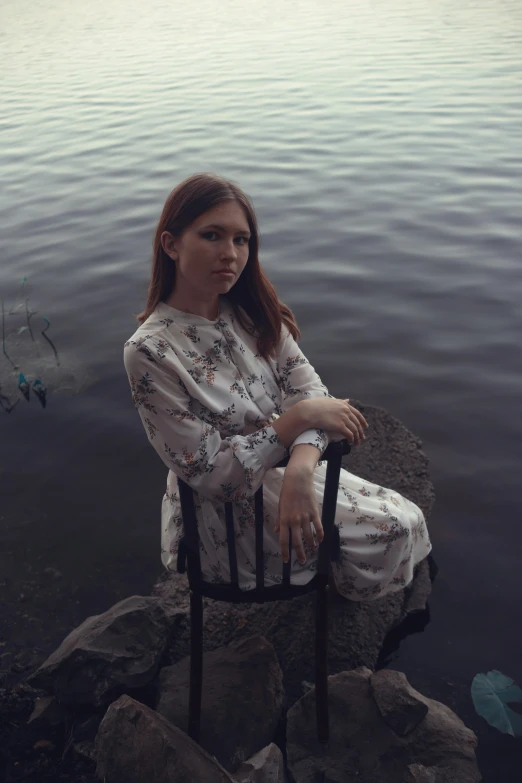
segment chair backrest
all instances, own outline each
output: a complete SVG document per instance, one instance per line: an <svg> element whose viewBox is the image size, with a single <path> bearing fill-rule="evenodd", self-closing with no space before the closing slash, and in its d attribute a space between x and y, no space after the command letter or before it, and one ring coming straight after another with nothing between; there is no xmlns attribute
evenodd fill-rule
<svg viewBox="0 0 522 783"><path fill-rule="evenodd" d="M186 559L190 589L208 597L236 603L251 603L285 599L317 589L318 584L328 579L329 560L335 559L339 544L338 529L334 526L342 456L350 452L350 445L346 439L330 443L319 461L327 461L327 466L322 513L323 539L318 549L316 574L306 585L290 585L291 561L291 533L289 545L290 556L288 563L283 563L281 585L264 587L263 537L264 529L263 496L263 484L254 494L255 519L256 587L251 590L242 590L239 586L233 512L233 504L229 502L224 503L228 553L231 579L227 584L216 584L205 581L202 576L197 518L194 500L194 490L178 477L178 483L184 531L178 550L178 571L184 572ZM286 467L290 457L286 457L274 467Z"/></svg>

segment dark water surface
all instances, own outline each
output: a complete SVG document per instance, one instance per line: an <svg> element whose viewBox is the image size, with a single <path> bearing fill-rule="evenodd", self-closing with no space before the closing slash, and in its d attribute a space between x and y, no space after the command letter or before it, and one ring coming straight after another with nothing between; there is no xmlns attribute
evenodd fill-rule
<svg viewBox="0 0 522 783"><path fill-rule="evenodd" d="M301 346L332 394L384 407L419 436L430 459L437 500L429 525L439 572L430 604L431 620L422 633L407 637L390 665L405 671L414 685L451 705L480 736L481 762L489 780L521 780L520 743L499 734L474 715L468 690L475 672L498 669L522 684L521 615L521 493L522 177L522 6L518 0L484 0L457 4L448 0L282 3L265 0L250 6L234 1L180 5L154 1L93 0L81 7L61 0L41 4L4 0L0 10L0 43L3 64L0 127L0 295L5 299L6 353L31 382L37 376L49 386L47 409L23 399L9 416L0 411L0 543L5 556L4 585L55 567L79 621L126 595L148 591L160 571L159 514L165 474L133 410L122 360L123 343L137 327L133 316L144 305L153 230L167 194L180 180L197 171L213 171L236 180L254 199L261 230L261 261L283 300L293 308L302 330ZM4 354L0 356L0 391L14 402L18 378ZM41 611L57 612L48 637L59 636L60 607L43 600ZM47 333L59 353L60 367L42 335L44 315L52 322ZM35 341L31 342L24 307L28 295Z"/></svg>

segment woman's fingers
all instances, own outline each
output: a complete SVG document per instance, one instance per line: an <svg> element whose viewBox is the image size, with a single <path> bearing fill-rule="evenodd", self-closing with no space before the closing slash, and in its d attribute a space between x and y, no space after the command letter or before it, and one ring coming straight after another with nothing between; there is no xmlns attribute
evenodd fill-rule
<svg viewBox="0 0 522 783"><path fill-rule="evenodd" d="M367 421L363 414L357 409L354 407L350 405L350 408L352 413L356 418L362 427L366 427L367 428L369 426Z"/></svg>
<svg viewBox="0 0 522 783"><path fill-rule="evenodd" d="M274 528L274 533L279 530L280 548L282 556L284 562L287 563L289 559L289 543L291 534L292 547L294 548L298 561L303 565L306 561L306 557L303 542L303 535L307 544L313 549L316 545L313 533L314 527L318 543L322 542L324 533L321 521L315 517L311 520L302 521L295 521L288 524L282 522Z"/></svg>
<svg viewBox="0 0 522 783"><path fill-rule="evenodd" d="M300 563L304 563L306 559L305 556L300 530L294 526L290 527L287 525L281 524L280 529L280 546L283 562L286 563L289 561L289 538L291 534L292 545L295 551L297 557Z"/></svg>
<svg viewBox="0 0 522 783"><path fill-rule="evenodd" d="M289 561L289 540L291 535L292 546L294 549L299 562L304 562L305 558L300 529L296 529L295 526L290 526L283 521L280 524L279 534L281 555L285 564Z"/></svg>
<svg viewBox="0 0 522 783"><path fill-rule="evenodd" d="M324 537L324 532L321 520L317 516L313 518L312 522L315 529L316 537L318 543L321 543Z"/></svg>
<svg viewBox="0 0 522 783"><path fill-rule="evenodd" d="M352 419L349 419L349 422L347 423L345 428L346 436L350 443L354 444L358 444L361 438L358 428Z"/></svg>
<svg viewBox="0 0 522 783"><path fill-rule="evenodd" d="M348 404L347 419L348 417L347 430L347 437L350 442L358 445L361 441L365 439L364 428L368 427L368 424L364 416L354 407Z"/></svg>
<svg viewBox="0 0 522 783"><path fill-rule="evenodd" d="M301 523L292 523L290 527L292 539L292 545L295 551L299 563L303 564L306 560L303 544L301 532Z"/></svg>
<svg viewBox="0 0 522 783"><path fill-rule="evenodd" d="M368 428L368 425L369 426L367 421L361 412L356 409L353 409L356 416L362 428Z"/></svg>
<svg viewBox="0 0 522 783"><path fill-rule="evenodd" d="M313 531L311 521L308 519L302 523L296 531L297 535L299 535L299 530L301 529L306 542L309 546L309 547L313 548L314 544Z"/></svg>
<svg viewBox="0 0 522 783"><path fill-rule="evenodd" d="M354 409L352 409L351 414L351 418L353 425L355 438L359 441L363 439L364 435L363 426L360 420L356 414L359 413Z"/></svg>
<svg viewBox="0 0 522 783"><path fill-rule="evenodd" d="M351 413L357 418L361 425L367 428L369 426L367 421L362 413L358 409L351 405L349 399L345 399L344 401L347 402Z"/></svg>

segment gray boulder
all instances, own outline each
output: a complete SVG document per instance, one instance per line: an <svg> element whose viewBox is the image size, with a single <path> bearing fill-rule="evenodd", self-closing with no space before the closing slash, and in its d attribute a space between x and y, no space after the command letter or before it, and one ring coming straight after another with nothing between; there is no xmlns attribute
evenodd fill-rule
<svg viewBox="0 0 522 783"><path fill-rule="evenodd" d="M437 783L437 771L433 768L428 768L420 764L415 763L408 766L403 783Z"/></svg>
<svg viewBox="0 0 522 783"><path fill-rule="evenodd" d="M30 686L54 694L58 702L69 705L83 705L102 706L126 689L144 686L155 677L158 665L167 643L173 618L167 616L160 600L154 597L133 596L119 602L102 614L89 617L66 637L62 643L28 679Z"/></svg>
<svg viewBox="0 0 522 783"><path fill-rule="evenodd" d="M425 717L428 712L428 705L416 696L416 691L410 686L404 673L392 670L382 670L373 674L370 679L374 699L385 722L400 736L405 736L413 730Z"/></svg>
<svg viewBox="0 0 522 783"><path fill-rule="evenodd" d="M434 487L429 474L429 460L422 448L422 440L415 435L397 418L391 415L386 409L364 404L360 401L351 399L349 403L362 412L369 424L364 443L352 449L351 453L343 458L343 467L356 475L385 487L396 490L417 504L428 519L435 499Z"/></svg>
<svg viewBox="0 0 522 783"><path fill-rule="evenodd" d="M232 773L244 761L271 742L281 715L284 694L281 669L273 646L264 637L254 636L204 655L203 666L203 687L200 744L228 770ZM189 676L189 657L174 665L162 668L157 681L158 693L157 712L185 732L188 727Z"/></svg>
<svg viewBox="0 0 522 783"><path fill-rule="evenodd" d="M456 760L449 766L426 767L421 764L410 764L403 780L401 783L473 783L477 779L472 776L469 769L465 767L465 762Z"/></svg>
<svg viewBox="0 0 522 783"><path fill-rule="evenodd" d="M315 689L310 690L288 712L287 735L288 765L296 783L313 783L320 779L345 783L479 783L481 777L475 759L476 737L448 707L425 697L409 686L405 677L397 677L395 672L382 671L375 675L366 667L334 675L329 678L330 738L328 745L321 745L317 742L315 716ZM396 695L399 707L393 712L388 698L393 691ZM420 711L416 701L428 707L424 717L418 722Z"/></svg>
<svg viewBox="0 0 522 783"><path fill-rule="evenodd" d="M233 776L237 783L285 783L283 755L277 745L271 743L242 764Z"/></svg>
<svg viewBox="0 0 522 783"><path fill-rule="evenodd" d="M95 741L96 775L105 783L194 783L200 781L207 783L235 783L219 763L185 734L160 715L127 695L123 695L110 705L100 727Z"/></svg>

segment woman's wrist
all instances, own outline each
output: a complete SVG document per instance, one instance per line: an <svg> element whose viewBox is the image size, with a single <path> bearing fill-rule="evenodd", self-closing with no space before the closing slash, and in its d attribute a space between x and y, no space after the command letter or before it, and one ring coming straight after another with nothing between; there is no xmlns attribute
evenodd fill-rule
<svg viewBox="0 0 522 783"><path fill-rule="evenodd" d="M305 473L313 474L322 452L315 446L311 444L298 444L293 449L286 470L289 469Z"/></svg>
<svg viewBox="0 0 522 783"><path fill-rule="evenodd" d="M309 428L308 421L307 407L304 407L301 400L273 421L271 425L278 435L285 448L289 448L300 434Z"/></svg>
<svg viewBox="0 0 522 783"><path fill-rule="evenodd" d="M311 409L310 404L310 400L301 400L293 406L294 410L299 412L299 417L306 430L314 426L312 422Z"/></svg>

